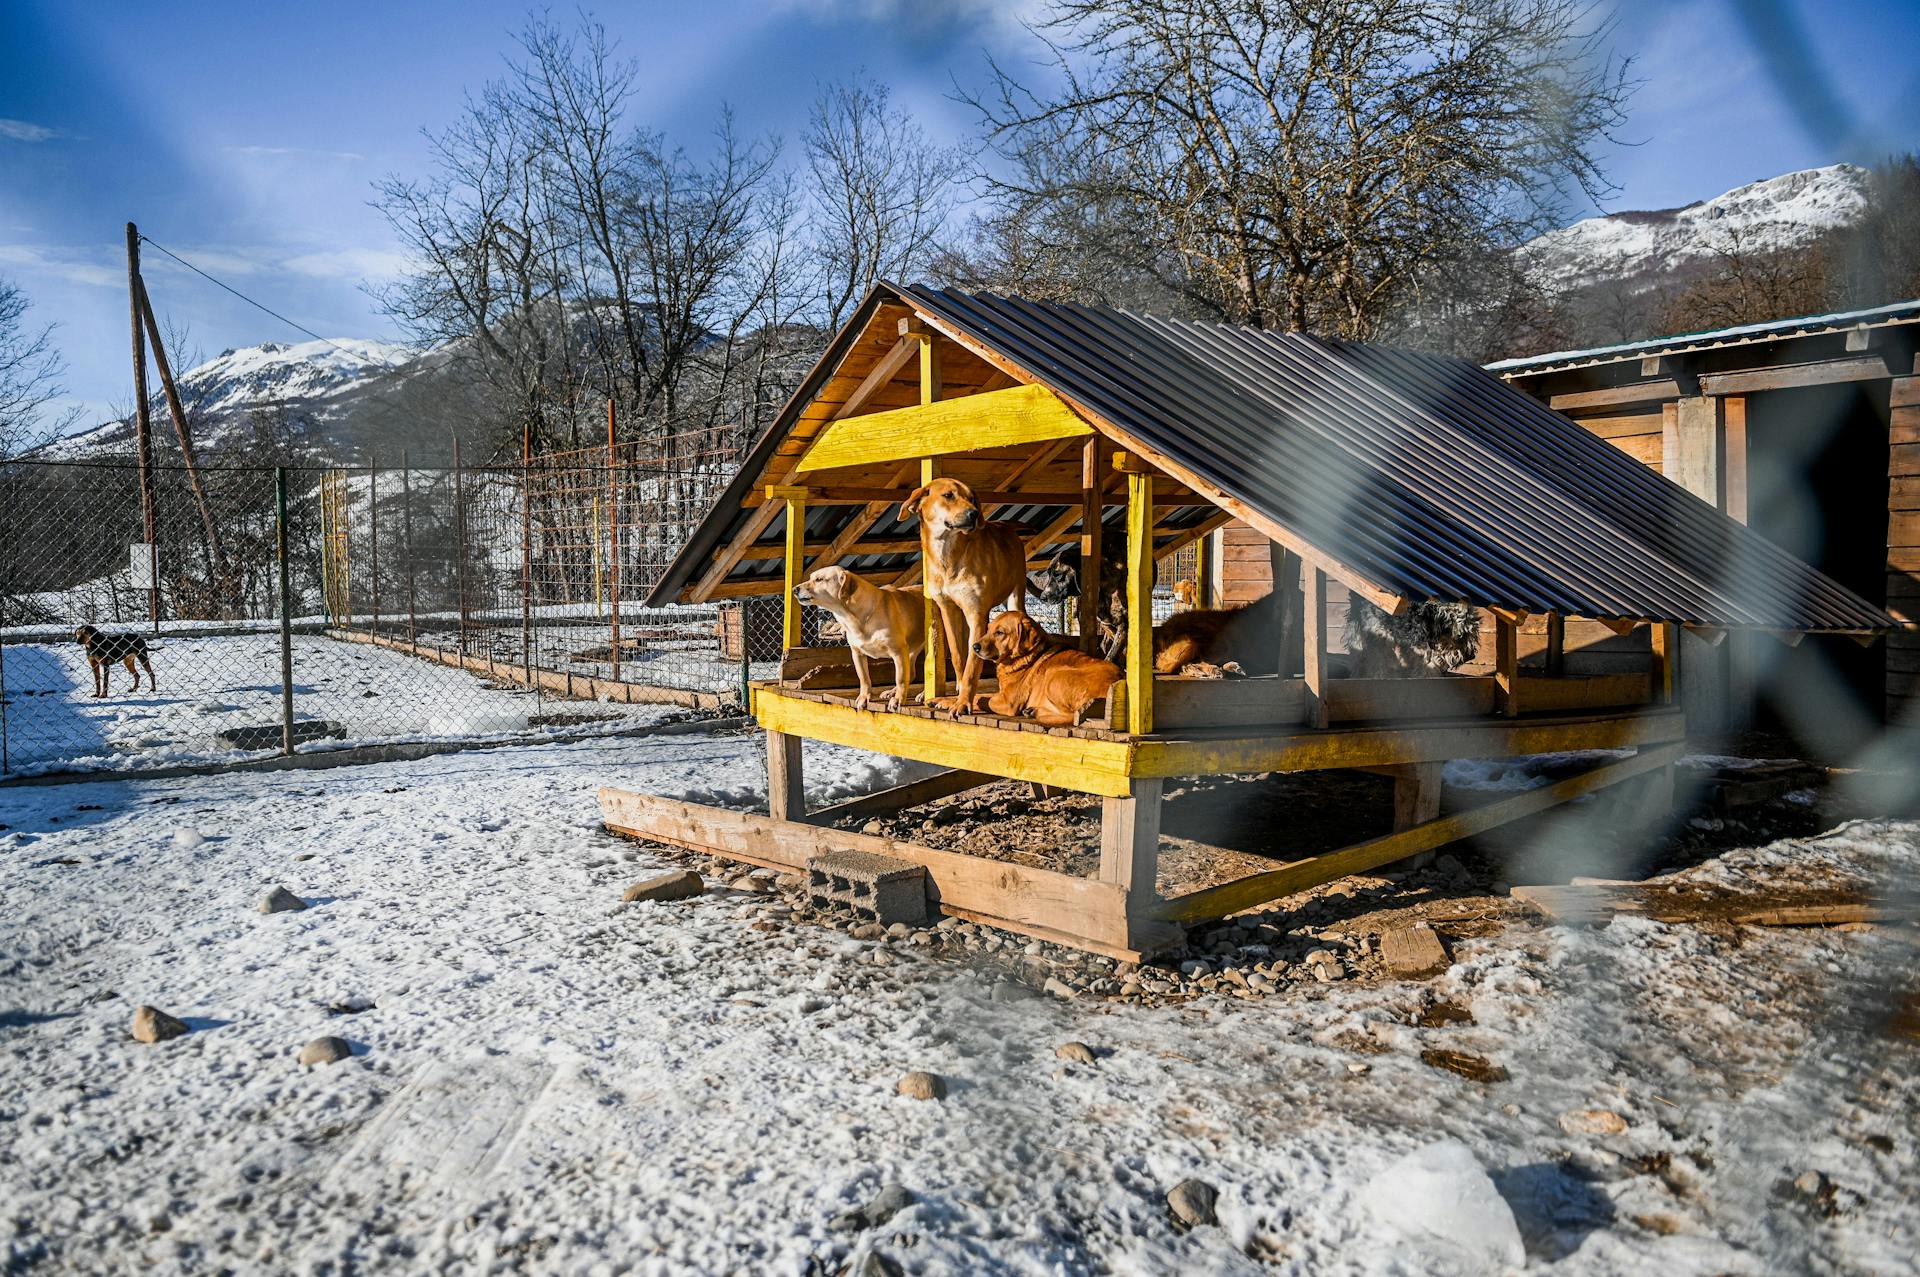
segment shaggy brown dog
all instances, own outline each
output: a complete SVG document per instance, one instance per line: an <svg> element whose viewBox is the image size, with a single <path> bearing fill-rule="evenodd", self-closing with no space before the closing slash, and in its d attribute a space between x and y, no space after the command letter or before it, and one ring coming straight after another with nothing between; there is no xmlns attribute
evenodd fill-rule
<svg viewBox="0 0 1920 1277"><path fill-rule="evenodd" d="M74 638L85 650L93 675L96 698L104 698L108 693L108 678L111 665L122 662L133 677L132 692L140 689L140 675L135 663L146 670L150 692L158 689L144 638L136 634L118 633L104 633L90 625L82 624L74 632Z"/></svg>
<svg viewBox="0 0 1920 1277"><path fill-rule="evenodd" d="M995 662L1000 690L976 699L975 710L1010 716L1029 715L1042 724L1081 726L1092 703L1107 695L1111 686L1123 677L1119 667L1059 642L1022 611L1009 611L994 617L973 649L977 656Z"/></svg>
<svg viewBox="0 0 1920 1277"><path fill-rule="evenodd" d="M1024 607L1026 585L1024 541L1013 525L986 522L968 484L952 479L939 479L914 491L900 508L900 520L919 517L925 594L937 604L951 662L958 677L957 696L934 702L958 712L972 704L981 671L981 659L974 649L994 606L1009 599L1015 611ZM935 688L927 687L922 698L932 700Z"/></svg>
<svg viewBox="0 0 1920 1277"><path fill-rule="evenodd" d="M1154 670L1160 674L1207 673L1218 676L1221 667L1234 666L1236 672L1248 675L1273 674L1278 671L1280 619L1277 594L1272 593L1241 607L1222 609L1196 609L1177 613L1154 630Z"/></svg>

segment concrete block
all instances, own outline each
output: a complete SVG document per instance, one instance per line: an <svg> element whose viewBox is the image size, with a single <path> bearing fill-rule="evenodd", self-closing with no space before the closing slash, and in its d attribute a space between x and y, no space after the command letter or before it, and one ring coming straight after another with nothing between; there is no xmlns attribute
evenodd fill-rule
<svg viewBox="0 0 1920 1277"><path fill-rule="evenodd" d="M926 874L923 866L875 853L845 850L826 853L808 860L808 892L811 899L849 906L859 915L873 918L883 924L903 923L921 926L927 917Z"/></svg>

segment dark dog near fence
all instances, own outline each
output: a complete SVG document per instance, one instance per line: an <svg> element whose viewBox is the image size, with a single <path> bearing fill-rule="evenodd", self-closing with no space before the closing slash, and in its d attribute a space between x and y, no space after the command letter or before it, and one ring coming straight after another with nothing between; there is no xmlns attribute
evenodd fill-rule
<svg viewBox="0 0 1920 1277"><path fill-rule="evenodd" d="M122 663L133 677L132 692L140 689L139 667L145 669L150 691L157 691L157 685L144 638L136 634L122 633L105 633L90 625L82 624L74 631L74 640L84 647L93 675L96 699L107 696L110 667L117 662Z"/></svg>
<svg viewBox="0 0 1920 1277"><path fill-rule="evenodd" d="M1101 559L1101 580L1102 594L1097 611L1100 634L1099 654L1106 660L1115 661L1124 653L1126 638L1127 541L1124 530L1107 530L1103 537ZM1078 597L1082 591L1083 552L1077 541L1056 552L1044 568L1027 573L1029 588L1040 600L1057 603Z"/></svg>

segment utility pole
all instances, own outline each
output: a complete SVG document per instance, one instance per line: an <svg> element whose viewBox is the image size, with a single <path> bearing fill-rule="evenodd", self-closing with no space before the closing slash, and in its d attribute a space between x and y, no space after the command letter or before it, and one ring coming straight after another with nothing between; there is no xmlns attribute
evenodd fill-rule
<svg viewBox="0 0 1920 1277"><path fill-rule="evenodd" d="M148 590L149 616L154 632L158 634L160 609L158 579L158 556L152 467L148 393L146 377L146 358L140 268L139 236L136 224L130 221L126 226L126 235L134 384L136 444L145 541L148 548Z"/></svg>

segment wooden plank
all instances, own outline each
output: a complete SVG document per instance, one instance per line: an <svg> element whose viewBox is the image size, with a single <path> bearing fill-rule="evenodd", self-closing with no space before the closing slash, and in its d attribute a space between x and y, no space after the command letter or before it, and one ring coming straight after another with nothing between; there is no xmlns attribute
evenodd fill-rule
<svg viewBox="0 0 1920 1277"><path fill-rule="evenodd" d="M444 649L395 637L358 631L328 629L324 633L333 640L374 645L504 682L534 687L561 698L631 704L669 704L704 710L720 709L732 703L732 697L721 694L593 678L567 672L534 668L530 670L517 661L509 663L461 653L452 647Z"/></svg>
<svg viewBox="0 0 1920 1277"><path fill-rule="evenodd" d="M1632 457L1637 461L1656 470L1662 470L1664 459L1663 435L1657 433L1627 436L1608 439L1610 445Z"/></svg>
<svg viewBox="0 0 1920 1277"><path fill-rule="evenodd" d="M809 814L808 823L824 825L843 819L882 815L921 805L996 782L1002 778L990 774L959 769L950 769L935 775L834 804Z"/></svg>
<svg viewBox="0 0 1920 1277"><path fill-rule="evenodd" d="M685 597L689 602L703 602L716 598L716 591L750 546L759 539L784 507L779 502L763 501L761 505L751 514L735 537L717 553L713 561Z"/></svg>
<svg viewBox="0 0 1920 1277"><path fill-rule="evenodd" d="M1880 900L1843 899L1834 891L1735 892L1692 883L1515 886L1510 896L1559 922L1574 924L1603 923L1622 913L1668 923L1718 921L1749 925L1822 926L1864 922L1912 921L1920 916L1920 898L1909 895Z"/></svg>
<svg viewBox="0 0 1920 1277"><path fill-rule="evenodd" d="M1119 885L1126 893L1128 916L1150 916L1158 902L1157 884L1163 781L1158 779L1134 780L1129 797L1103 798L1099 881Z"/></svg>
<svg viewBox="0 0 1920 1277"><path fill-rule="evenodd" d="M1381 934L1379 941L1381 957L1391 975L1402 978L1421 978L1446 970L1452 962L1438 935L1429 927L1405 927L1392 929Z"/></svg>
<svg viewBox="0 0 1920 1277"><path fill-rule="evenodd" d="M1886 359L1878 354L1856 357L1717 373L1702 373L1698 379L1701 393L1714 396L1743 395L1783 389L1887 378L1891 375Z"/></svg>
<svg viewBox="0 0 1920 1277"><path fill-rule="evenodd" d="M1685 735L1685 714L1672 708L1628 713L1545 718L1453 720L1438 723L1356 727L1339 730L1236 734L1230 730L1148 738L1133 742L1132 774L1168 777L1384 766L1458 758L1499 757L1574 750L1624 748L1676 740Z"/></svg>
<svg viewBox="0 0 1920 1277"><path fill-rule="evenodd" d="M1496 623L1496 646L1494 675L1496 690L1496 708L1507 717L1515 717L1521 709L1518 669L1518 639L1516 621L1506 616L1498 616Z"/></svg>
<svg viewBox="0 0 1920 1277"><path fill-rule="evenodd" d="M1303 662L1304 706L1306 720L1315 728L1326 728L1331 720L1328 700L1327 585L1327 575L1315 565L1309 565L1303 575L1304 626L1303 639Z"/></svg>
<svg viewBox="0 0 1920 1277"><path fill-rule="evenodd" d="M1127 579L1127 644L1124 672L1128 685L1126 728L1136 736L1152 732L1154 719L1153 694L1154 690L1152 588L1154 570L1153 543L1153 498L1154 476L1149 472L1128 472L1128 541L1126 549Z"/></svg>
<svg viewBox="0 0 1920 1277"><path fill-rule="evenodd" d="M869 414L832 423L821 431L794 468L801 473L926 456L975 451L1081 437L1093 432L1058 396L1042 385L1019 385L1011 388Z"/></svg>
<svg viewBox="0 0 1920 1277"><path fill-rule="evenodd" d="M1128 771L1129 745L1119 740L1080 738L1064 734L1000 730L992 726L899 714L864 713L845 706L813 703L762 685L752 691L753 713L768 729L949 767L980 771L1102 796L1125 796L1130 793Z"/></svg>
<svg viewBox="0 0 1920 1277"><path fill-rule="evenodd" d="M1082 588L1077 600L1077 616L1082 651L1097 655L1101 649L1099 616L1106 585L1102 578L1104 529L1101 517L1101 497L1109 477L1102 464L1102 438L1096 434L1086 439L1082 452L1082 480L1083 504L1079 514ZM1057 522L1065 523L1067 516L1063 514Z"/></svg>
<svg viewBox="0 0 1920 1277"><path fill-rule="evenodd" d="M1155 730L1164 731L1196 728L1301 724L1304 704L1304 681L1298 678L1282 679L1269 675L1235 680L1168 676L1155 677Z"/></svg>
<svg viewBox="0 0 1920 1277"><path fill-rule="evenodd" d="M1444 762L1427 762L1389 769L1394 779L1394 832L1401 832L1427 823L1439 818L1443 789Z"/></svg>
<svg viewBox="0 0 1920 1277"><path fill-rule="evenodd" d="M1548 406L1561 411L1615 406L1633 403L1653 403L1677 398L1681 389L1675 380L1667 378L1626 385L1552 395Z"/></svg>
<svg viewBox="0 0 1920 1277"><path fill-rule="evenodd" d="M771 731L766 733L769 815L776 820L795 820L805 816L804 772L801 737Z"/></svg>
<svg viewBox="0 0 1920 1277"><path fill-rule="evenodd" d="M1629 436L1649 435L1658 436L1662 428L1661 415L1657 411L1632 414L1579 417L1574 420L1583 429L1599 438L1612 439Z"/></svg>
<svg viewBox="0 0 1920 1277"><path fill-rule="evenodd" d="M1538 813L1578 797L1672 763L1684 753L1684 744L1674 743L1645 750L1632 757L1502 800L1498 800L1414 827L1171 900L1161 906L1160 916L1183 925L1228 916L1351 874L1366 871Z"/></svg>
<svg viewBox="0 0 1920 1277"><path fill-rule="evenodd" d="M1889 394L1890 407L1897 409L1920 406L1920 376L1896 376L1890 381Z"/></svg>
<svg viewBox="0 0 1920 1277"><path fill-rule="evenodd" d="M1430 678L1331 679L1324 694L1329 723L1364 721L1385 722L1432 718L1462 718L1491 714L1495 709L1496 684L1491 676L1448 675Z"/></svg>
<svg viewBox="0 0 1920 1277"><path fill-rule="evenodd" d="M1520 702L1529 713L1546 712L1557 713L1604 708L1633 706L1646 703L1652 695L1652 674L1645 671L1581 676L1544 677L1521 674L1518 681Z"/></svg>
<svg viewBox="0 0 1920 1277"><path fill-rule="evenodd" d="M787 872L804 873L809 860L830 850L861 850L925 866L936 905L948 913L960 912L1017 931L1041 928L1095 951L1126 950L1129 944L1124 887L1008 862L987 860L881 837L827 829L605 787L598 793L605 826L612 832Z"/></svg>
<svg viewBox="0 0 1920 1277"><path fill-rule="evenodd" d="M784 492L785 516L785 553L783 573L783 648L799 647L803 642L802 627L802 605L794 594L806 565L804 546L805 530L805 490L801 488ZM770 488L768 495L771 500L776 490Z"/></svg>

